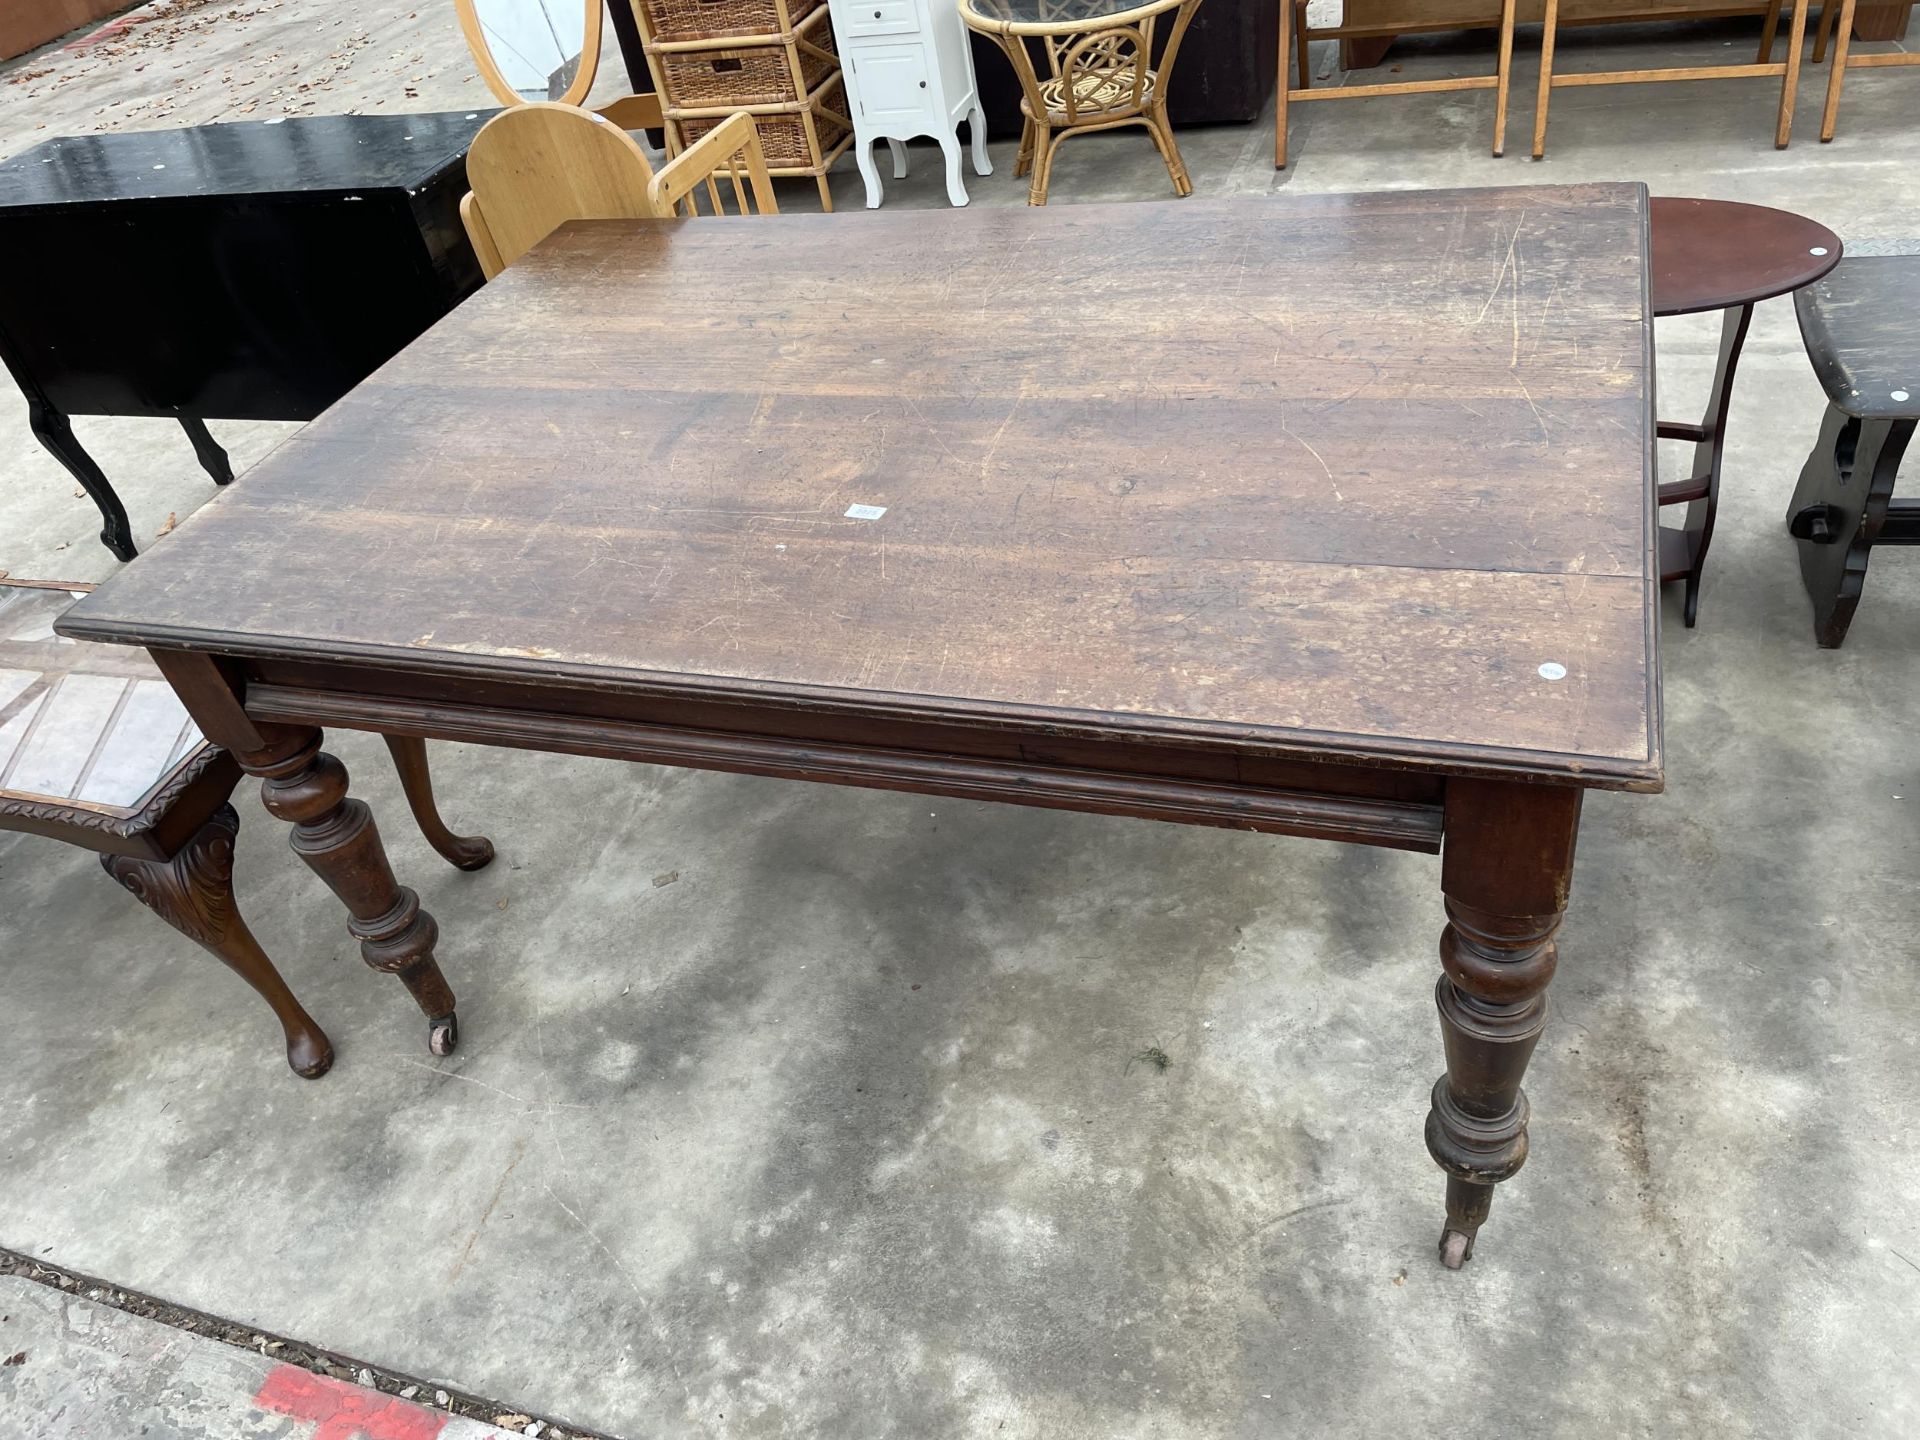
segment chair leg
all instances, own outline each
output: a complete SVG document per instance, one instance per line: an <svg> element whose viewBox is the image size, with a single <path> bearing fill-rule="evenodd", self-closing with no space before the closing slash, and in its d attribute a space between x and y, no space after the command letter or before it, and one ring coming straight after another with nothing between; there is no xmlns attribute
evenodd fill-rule
<svg viewBox="0 0 1920 1440"><path fill-rule="evenodd" d="M1757 56L1756 63L1765 64L1770 62L1774 43L1777 35L1779 19L1783 0L1771 0L1765 18Z"/></svg>
<svg viewBox="0 0 1920 1440"><path fill-rule="evenodd" d="M1147 128L1168 169L1177 197L1186 198L1193 194L1193 185L1175 141L1163 101L1151 109L1145 118Z"/></svg>
<svg viewBox="0 0 1920 1440"><path fill-rule="evenodd" d="M1022 178L1028 175L1032 169L1034 158L1034 126L1031 119L1024 119L1021 141L1014 170L1014 178Z"/></svg>
<svg viewBox="0 0 1920 1440"><path fill-rule="evenodd" d="M203 420L182 416L179 421L194 449L199 463L216 484L227 485L234 477L228 453L214 439Z"/></svg>
<svg viewBox="0 0 1920 1440"><path fill-rule="evenodd" d="M1835 130L1838 110L1846 73L1855 8L1855 0L1841 0L1835 30L1827 91L1823 112L1820 139L1823 143L1832 141Z"/></svg>
<svg viewBox="0 0 1920 1440"><path fill-rule="evenodd" d="M452 833L439 814L433 792L425 741L416 737L385 735L385 740L413 815L423 834L435 851L459 869L470 871L482 869L494 859L494 846L484 836L459 836Z"/></svg>
<svg viewBox="0 0 1920 1440"><path fill-rule="evenodd" d="M330 1041L296 999L247 926L236 905L232 883L234 846L239 817L231 805L223 805L172 860L163 862L127 856L101 855L101 862L107 873L162 919L222 961L264 998L283 1028L288 1064L301 1077L317 1078L328 1071L334 1058Z"/></svg>
<svg viewBox="0 0 1920 1440"><path fill-rule="evenodd" d="M1064 132L1057 140L1053 137L1051 127L1037 120L1034 124L1034 149L1029 197L1029 206L1044 206L1047 202L1053 160L1059 144L1065 137Z"/></svg>
<svg viewBox="0 0 1920 1440"><path fill-rule="evenodd" d="M1776 149L1785 149L1790 143L1803 52L1809 0L1792 0L1792 15L1775 141Z"/></svg>
<svg viewBox="0 0 1920 1440"><path fill-rule="evenodd" d="M1289 88L1285 81L1290 69L1290 47L1294 41L1294 22L1297 14L1296 7L1283 1L1279 8L1278 25L1278 50L1276 76L1275 166L1277 170L1286 168L1288 162ZM1304 50L1304 39L1300 45Z"/></svg>
<svg viewBox="0 0 1920 1440"><path fill-rule="evenodd" d="M1825 61L1839 7L1835 0L1827 0L1822 6L1821 15L1812 56L1813 63L1818 64Z"/></svg>
<svg viewBox="0 0 1920 1440"><path fill-rule="evenodd" d="M1558 0L1546 0L1542 33L1535 130L1531 157L1536 160L1543 159L1552 87L1554 50L1557 30Z"/></svg>
<svg viewBox="0 0 1920 1440"><path fill-rule="evenodd" d="M1501 18L1496 89L1495 132L1492 153L1495 158L1503 156L1508 117L1511 67L1516 4L1514 0L1503 0Z"/></svg>
<svg viewBox="0 0 1920 1440"><path fill-rule="evenodd" d="M823 174L817 178L817 185L820 196L823 213L833 213L834 205L829 179Z"/></svg>
<svg viewBox="0 0 1920 1440"><path fill-rule="evenodd" d="M1311 64L1309 47L1306 36L1307 26L1307 0L1294 0L1295 43L1294 47L1298 87L1302 89L1311 89Z"/></svg>

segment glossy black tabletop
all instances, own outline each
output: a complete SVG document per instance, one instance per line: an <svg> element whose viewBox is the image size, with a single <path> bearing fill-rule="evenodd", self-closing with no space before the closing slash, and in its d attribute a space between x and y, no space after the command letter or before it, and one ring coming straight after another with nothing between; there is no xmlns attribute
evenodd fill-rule
<svg viewBox="0 0 1920 1440"><path fill-rule="evenodd" d="M1920 290L1920 255L1853 257L1842 261L1829 275L1795 294L1797 315L1809 358L1831 402L1846 413L1868 419L1907 419L1920 417Z"/></svg>
<svg viewBox="0 0 1920 1440"><path fill-rule="evenodd" d="M1179 0L963 0L963 11L969 19L991 25L1048 26L1062 30L1095 29L1119 16L1170 8Z"/></svg>
<svg viewBox="0 0 1920 1440"><path fill-rule="evenodd" d="M123 200L417 188L467 149L475 132L494 112L490 109L411 115L321 116L55 138L0 164L0 209Z"/></svg>

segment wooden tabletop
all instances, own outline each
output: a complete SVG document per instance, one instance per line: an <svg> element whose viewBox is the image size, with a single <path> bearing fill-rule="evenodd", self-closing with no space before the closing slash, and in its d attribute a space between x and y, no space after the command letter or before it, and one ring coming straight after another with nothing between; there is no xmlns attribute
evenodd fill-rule
<svg viewBox="0 0 1920 1440"><path fill-rule="evenodd" d="M1626 788L1660 787L1645 190L1602 186L578 225L556 234L66 616L65 633L132 643L654 694L791 700L827 717L906 712L956 724L1059 720L1153 741L1443 769L1465 766Z"/></svg>
<svg viewBox="0 0 1920 1440"><path fill-rule="evenodd" d="M1708 199L1656 197L1651 201L1652 299L1656 316L1673 316L1751 304L1801 289L1832 270L1842 256L1842 242L1832 231L1807 217L1770 207Z"/></svg>

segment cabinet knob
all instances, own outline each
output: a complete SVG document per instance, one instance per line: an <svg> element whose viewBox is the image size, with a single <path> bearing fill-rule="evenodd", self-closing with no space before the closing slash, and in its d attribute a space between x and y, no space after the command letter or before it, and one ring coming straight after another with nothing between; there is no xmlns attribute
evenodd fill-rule
<svg viewBox="0 0 1920 1440"><path fill-rule="evenodd" d="M919 82L919 88L924 89L928 87L928 82L924 80Z"/></svg>

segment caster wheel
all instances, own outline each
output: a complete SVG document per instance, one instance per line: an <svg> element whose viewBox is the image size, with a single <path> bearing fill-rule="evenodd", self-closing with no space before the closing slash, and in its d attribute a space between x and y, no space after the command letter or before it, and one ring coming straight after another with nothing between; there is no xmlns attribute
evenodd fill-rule
<svg viewBox="0 0 1920 1440"><path fill-rule="evenodd" d="M1460 1270L1471 1257L1474 1237L1458 1230L1446 1229L1443 1234L1439 1247L1440 1262L1449 1270Z"/></svg>
<svg viewBox="0 0 1920 1440"><path fill-rule="evenodd" d="M430 1021L429 1050L436 1057L444 1057L454 1052L458 1042L457 1015L451 1014Z"/></svg>

